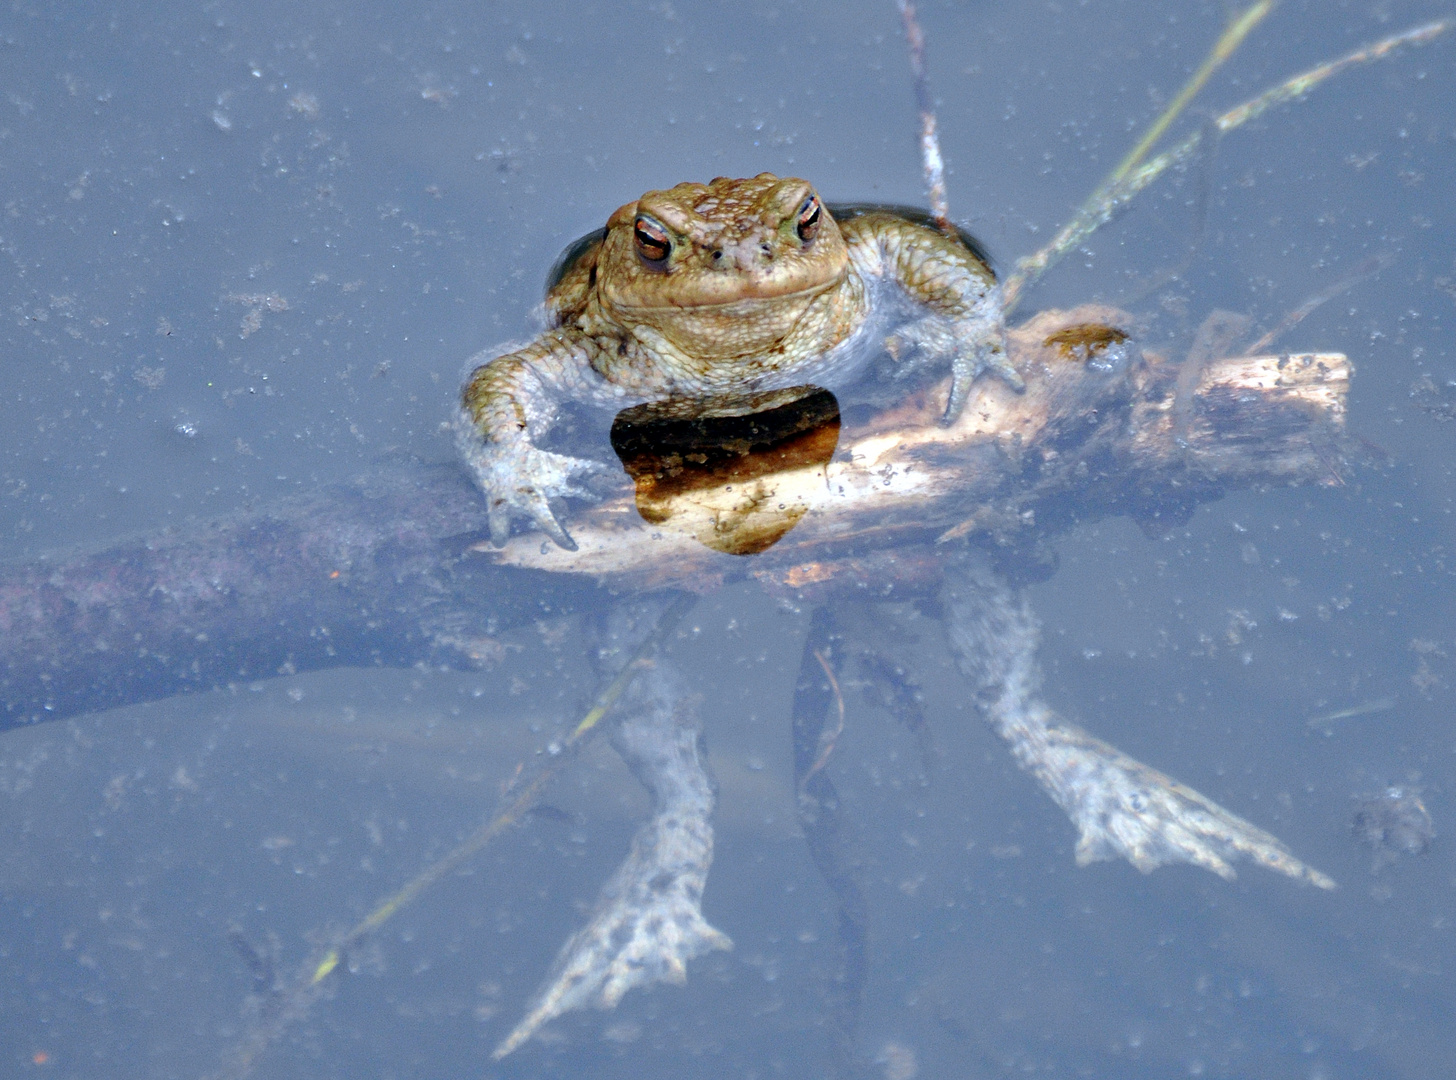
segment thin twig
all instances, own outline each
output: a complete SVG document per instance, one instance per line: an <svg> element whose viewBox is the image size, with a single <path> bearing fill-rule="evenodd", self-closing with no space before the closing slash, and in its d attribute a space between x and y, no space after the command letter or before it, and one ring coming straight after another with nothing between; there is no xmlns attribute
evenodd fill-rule
<svg viewBox="0 0 1456 1080"><path fill-rule="evenodd" d="M920 144L931 220L938 230L948 237L956 234L950 220L944 175L944 167L938 138L936 117L929 91L924 62L925 37L918 21L913 0L897 0L897 5L904 25L910 57L910 63L921 128Z"/></svg>
<svg viewBox="0 0 1456 1080"><path fill-rule="evenodd" d="M815 761L805 773L800 783L802 789L812 777L826 765L836 746L838 738L842 735L845 725L845 706L843 696L836 676L823 651L815 648L813 655L824 671L837 706L837 723L833 730L828 732L821 731L818 751Z"/></svg>
<svg viewBox="0 0 1456 1080"><path fill-rule="evenodd" d="M696 595L682 592L661 616L651 635L640 645L624 668L597 696L590 710L509 804L446 855L429 866L374 909L320 955L306 963L288 987L278 989L266 1002L266 1016L227 1055L228 1063L214 1080L242 1080L250 1074L257 1058L296 1022L303 1019L347 954L415 899L486 847L532 809L549 783L558 775L599 728L599 724L641 670L696 601Z"/></svg>
<svg viewBox="0 0 1456 1080"><path fill-rule="evenodd" d="M1395 256L1389 252L1382 252L1365 259L1346 276L1308 298L1282 318L1274 327L1243 351L1245 355L1259 356L1276 341L1291 330L1321 306L1349 289L1371 275L1391 265Z"/></svg>
<svg viewBox="0 0 1456 1080"><path fill-rule="evenodd" d="M1006 283L1003 294L1008 313L1015 305L1024 286L1034 281L1064 255L1109 219L1114 197L1122 188L1129 174L1139 167L1152 147L1204 86L1216 69L1229 59L1250 32L1272 9L1272 0L1259 0L1231 22L1197 70L1134 147L1093 192L1052 242L1034 255L1019 262L1017 271Z"/></svg>

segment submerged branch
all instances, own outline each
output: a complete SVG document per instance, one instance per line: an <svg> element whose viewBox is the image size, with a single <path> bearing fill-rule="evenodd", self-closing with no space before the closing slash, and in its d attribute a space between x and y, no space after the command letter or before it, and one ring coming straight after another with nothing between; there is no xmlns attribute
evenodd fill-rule
<svg viewBox="0 0 1456 1080"><path fill-rule="evenodd" d="M580 583L529 582L461 555L487 528L484 504L468 478L456 467L417 465L386 468L362 479L216 519L188 524L88 552L60 552L0 568L0 729L298 672L344 666L471 665L490 650L496 629L581 591Z"/></svg>
<svg viewBox="0 0 1456 1080"><path fill-rule="evenodd" d="M937 428L925 395L846 435L829 470L799 477L798 500L838 482L838 497L813 510L788 540L751 563L702 548L691 532L648 529L625 495L583 515L591 546L578 558L528 535L484 559L466 552L488 527L483 503L462 469L447 466L398 468L277 504L84 553L60 553L0 569L0 729L302 671L342 666L477 665L499 647L494 635L531 614L588 603L596 580L629 589L671 584L701 590L750 573L774 589L823 591L866 574L909 580L930 556L882 550L902 543L966 537L1011 547L1034 519L1042 535L1080 517L1123 512L1155 513L1162 497L1189 503L1246 483L1336 480L1347 366L1342 356L1241 361L1249 388L1234 393L1216 390L1221 364L1208 365L1194 399L1161 362L1133 365L1114 379L1086 352L1073 363L1065 340L1053 349L1057 327L1077 331L1081 322L1130 322L1122 313L1046 313L1015 333L1012 346L1032 388L1020 398L989 382L953 429ZM1201 135L1143 162L1157 127L1051 245L1024 262L1006 285L1007 311L1030 283L1163 171L1194 153ZM1217 131L1228 131L1344 69L1435 38L1456 24L1449 18L1400 34L1298 76L1217 118ZM904 3L922 113L930 117L913 7ZM1232 26L1205 67L1210 71L1263 11L1258 3ZM1210 418L1203 447L1182 437L1194 400Z"/></svg>
<svg viewBox="0 0 1456 1080"><path fill-rule="evenodd" d="M690 505L681 519L650 525L637 513L625 475L620 495L577 514L572 522L581 550L568 554L535 534L517 535L503 550L481 545L486 529L484 505L461 470L436 466L391 469L355 483L85 554L48 557L0 569L0 690L9 726L302 671L344 666L477 665L498 647L495 635L544 611L590 606L601 584L623 592L675 586L701 592L750 575L774 591L807 597L873 585L887 590L933 571L936 538L993 546L1012 559L1026 556L1034 542L1089 518L1124 513L1153 518L1255 483L1338 483L1349 364L1336 354L1214 360L1180 385L1178 365L1121 343L1102 348L1097 331L1130 331L1131 317L1107 308L1044 313L1011 334L1012 357L1029 384L1024 395L983 379L957 425L938 426L944 387L931 387L867 423L844 429L829 464L780 474L750 494L762 505L793 502L804 515L778 544L751 559L709 549L696 537L724 526L721 511Z"/></svg>

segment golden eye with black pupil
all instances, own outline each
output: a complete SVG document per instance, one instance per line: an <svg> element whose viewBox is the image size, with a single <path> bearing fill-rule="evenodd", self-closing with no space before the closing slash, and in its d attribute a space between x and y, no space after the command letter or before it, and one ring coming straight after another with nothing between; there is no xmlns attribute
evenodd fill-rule
<svg viewBox="0 0 1456 1080"><path fill-rule="evenodd" d="M807 244L815 238L819 230L822 214L821 206L817 196L809 195L801 206L797 215L796 232L801 241Z"/></svg>
<svg viewBox="0 0 1456 1080"><path fill-rule="evenodd" d="M665 263L671 251L671 240L666 231L657 221L645 215L639 215L634 221L634 239L637 252L644 261L653 266L660 267Z"/></svg>

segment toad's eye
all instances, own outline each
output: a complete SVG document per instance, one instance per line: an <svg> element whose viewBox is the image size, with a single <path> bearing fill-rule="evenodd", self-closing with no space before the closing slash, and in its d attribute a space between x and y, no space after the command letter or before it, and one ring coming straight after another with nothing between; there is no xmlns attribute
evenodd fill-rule
<svg viewBox="0 0 1456 1080"><path fill-rule="evenodd" d="M812 241L818 233L822 216L822 208L817 196L809 195L801 206L797 215L796 230L798 237L805 243Z"/></svg>
<svg viewBox="0 0 1456 1080"><path fill-rule="evenodd" d="M666 262L671 250L671 240L666 231L657 221L645 215L639 215L634 221L634 239L637 252L649 264L660 265Z"/></svg>

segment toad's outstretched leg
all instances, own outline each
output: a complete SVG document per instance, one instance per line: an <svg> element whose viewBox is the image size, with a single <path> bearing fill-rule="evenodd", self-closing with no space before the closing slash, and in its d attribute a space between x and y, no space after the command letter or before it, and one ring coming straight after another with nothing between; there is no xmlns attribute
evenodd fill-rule
<svg viewBox="0 0 1456 1080"><path fill-rule="evenodd" d="M949 636L963 670L977 685L983 711L994 729L1009 743L1022 768L1030 772L1081 831L1076 853L1078 865L1124 857L1144 873L1167 863L1186 862L1208 869L1229 880L1236 876L1230 862L1242 858L1325 889L1336 886L1330 878L1295 858L1277 839L1197 793L1057 717L1040 697L1040 671L1035 656L1040 630L1028 607L981 558L970 557L947 570L944 598Z"/></svg>
<svg viewBox="0 0 1456 1080"><path fill-rule="evenodd" d="M858 1047L858 1030L868 972L868 914L864 883L864 858L851 814L843 804L825 765L843 728L843 699L838 686L849 651L833 608L822 607L815 611L805 644L793 700L792 721L794 769L799 821L813 862L838 901L838 939L824 1000L830 1045L825 1075L833 1080L868 1075Z"/></svg>
<svg viewBox="0 0 1456 1080"><path fill-rule="evenodd" d="M603 887L588 923L568 940L524 1018L493 1053L497 1060L514 1051L548 1021L566 1012L590 1005L609 1010L633 987L661 981L680 984L686 981L686 961L712 949L731 949L730 938L707 923L699 906L713 851L713 835L709 819L715 801L712 782L701 759L697 730L685 722L685 698L676 675L661 661L637 675L619 707L626 716L612 729L611 742L652 796L652 816L635 834L628 857ZM630 655L634 628L614 626L615 653ZM619 617L614 622L634 621L650 628L655 618L625 620Z"/></svg>

